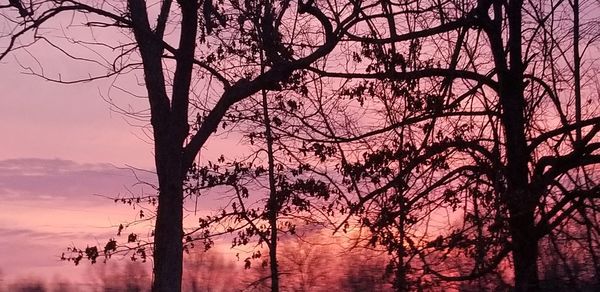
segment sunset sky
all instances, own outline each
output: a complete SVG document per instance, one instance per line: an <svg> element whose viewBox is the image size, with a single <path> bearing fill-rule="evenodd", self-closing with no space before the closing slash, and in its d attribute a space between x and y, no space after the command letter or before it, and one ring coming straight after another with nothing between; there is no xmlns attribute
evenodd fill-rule
<svg viewBox="0 0 600 292"><path fill-rule="evenodd" d="M0 264L0 278L9 281L26 277L38 277L47 279L66 274L76 282L84 281L81 276L88 270L59 260L60 255L69 246L104 245L107 239L114 237L119 223L130 222L136 219L137 211L102 197L153 191L149 186L139 186L131 168L137 169L136 174L146 181L154 182L154 159L148 123L145 119L132 118L122 114L121 110L142 111L147 109L147 100L142 96L146 89L136 85L135 75L128 75L91 82L67 85L54 83L28 73L29 68L55 78L69 79L97 73L99 69L81 62L73 62L55 50L51 50L42 44L11 55L0 62L0 91L3 97L0 101L0 134L3 138L0 144ZM208 147L201 151L202 160L215 160L223 153L233 159L243 148L236 137L213 135Z"/></svg>
<svg viewBox="0 0 600 292"><path fill-rule="evenodd" d="M105 99L108 95L118 107L136 110L145 110L147 101L110 88L114 79L71 85L56 84L28 74L22 66L37 63L26 54L18 54L18 58L7 58L0 63L0 73L3 78L0 87L3 96L0 100L0 134L3 138L0 149L0 278L8 281L28 277L38 277L52 280L55 276L68 274L72 281L85 282L81 276L90 271L84 267L74 267L72 263L61 262L59 258L68 246L103 245L107 239L115 236L118 224L135 220L138 213L130 207L117 204L103 196L110 196L153 191L150 187L139 185L131 169L137 169L136 175L145 181L155 182L153 152L148 130L141 129L148 123L123 115ZM215 136L202 152L202 158L213 160L224 153L232 159L242 148L237 138L230 136ZM64 59L53 52L37 52L49 71L58 70L69 72L63 65ZM131 87L131 82L120 78L116 81Z"/></svg>
<svg viewBox="0 0 600 292"><path fill-rule="evenodd" d="M13 58L8 58L0 64L1 77L0 90L4 98L0 98L0 134L3 138L0 148L0 272L5 279L32 276L50 278L59 273L84 273L86 269L59 261L59 257L66 247L75 244L79 246L104 242L115 233L115 224L134 219L137 212L129 207L117 205L99 195L124 194L127 190L140 191L144 187L135 187L136 180L127 166L153 170L152 148L141 129L134 126L122 115L114 112L99 93L108 89L107 81L74 85L60 85L44 81L37 77L22 74L23 70ZM142 171L137 173L145 179L152 180L153 176ZM141 105L140 101L123 99L123 103ZM46 66L59 65L58 60ZM144 191L153 191L147 186Z"/></svg>
<svg viewBox="0 0 600 292"><path fill-rule="evenodd" d="M600 21L600 0L548 3L541 1L422 1L390 3L386 1L175 1L5 1L0 3L0 253L0 292L38 286L61 292L61 282L77 290L121 290L135 282L157 291L197 291L198 283L234 289L268 287L273 291L340 291L435 290L446 291L579 289L600 286L599 175L600 163Z"/></svg>

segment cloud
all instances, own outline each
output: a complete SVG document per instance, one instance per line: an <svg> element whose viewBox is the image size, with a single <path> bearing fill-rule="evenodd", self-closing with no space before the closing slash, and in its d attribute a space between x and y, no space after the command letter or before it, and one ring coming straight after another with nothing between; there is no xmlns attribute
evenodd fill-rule
<svg viewBox="0 0 600 292"><path fill-rule="evenodd" d="M60 231L53 232L37 230L28 228L18 228L0 227L0 242L4 247L6 243L12 242L20 244L24 244L27 243L31 245L48 246L57 243L56 239L59 238L68 239L68 241L98 237L102 238L104 237L108 238L114 235L114 231L111 229L104 232L82 232Z"/></svg>
<svg viewBox="0 0 600 292"><path fill-rule="evenodd" d="M29 238L35 240L45 240L54 235L53 233L47 232L43 232L35 231L30 229L26 229L16 228L18 229L10 228L0 227L0 241L4 241L10 238Z"/></svg>
<svg viewBox="0 0 600 292"><path fill-rule="evenodd" d="M73 205L88 202L97 202L96 194L112 197L131 193L136 194L155 192L149 185L140 184L139 180L147 182L154 183L155 179L151 173L142 171L118 168L110 164L101 164L79 163L69 160L57 159L20 158L22 159L14 159L0 160L0 200L39 201L58 200Z"/></svg>

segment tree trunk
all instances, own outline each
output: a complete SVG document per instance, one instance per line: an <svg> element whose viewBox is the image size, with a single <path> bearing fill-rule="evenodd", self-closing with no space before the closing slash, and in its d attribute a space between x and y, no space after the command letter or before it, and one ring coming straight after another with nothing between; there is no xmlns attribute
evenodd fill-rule
<svg viewBox="0 0 600 292"><path fill-rule="evenodd" d="M405 228L406 228L405 224L406 212L402 212L398 217L399 221L397 226L399 235L399 242L400 244L396 252L397 261L393 286L396 292L403 292L410 291L412 285L408 282L407 273L407 268L405 263L404 258L407 254L405 246L406 237ZM400 189L396 192L398 196L403 196ZM402 197L402 203L406 200ZM403 204L408 209L410 208L404 204ZM417 287L412 287L413 288L419 288Z"/></svg>
<svg viewBox="0 0 600 292"><path fill-rule="evenodd" d="M515 292L536 291L540 290L539 284L537 263L538 251L538 242L534 232L533 215L532 213L522 217L523 220L514 220L515 222L511 224L511 230L513 249L513 256L515 275Z"/></svg>
<svg viewBox="0 0 600 292"><path fill-rule="evenodd" d="M523 111L524 101L522 91L508 89L503 106L503 117L506 134L507 170L507 178L508 188L503 199L509 210L509 225L512 242L512 249L515 271L515 291L539 291L539 284L537 271L538 239L536 233L534 212L537 201L537 196L528 189L528 156L525 137ZM510 86L514 84L514 88L520 88L518 79L506 83Z"/></svg>
<svg viewBox="0 0 600 292"><path fill-rule="evenodd" d="M280 208L277 195L275 172L275 163L273 145L274 144L271 128L270 119L268 111L268 107L266 91L262 89L263 107L263 111L265 127L265 134L267 146L268 164L269 187L268 212L268 218L270 230L269 253L271 277L271 292L279 292L279 272L277 256L278 232L277 226L279 210Z"/></svg>
<svg viewBox="0 0 600 292"><path fill-rule="evenodd" d="M180 154L159 151L158 143L156 143L157 170L159 181L159 197L154 239L154 277L152 291L157 292L170 292L181 291L183 256L183 245L182 241L183 235L183 180L181 170Z"/></svg>
<svg viewBox="0 0 600 292"><path fill-rule="evenodd" d="M179 45L175 70L173 75L171 100L167 91L168 86L165 80L163 64L163 43L154 38L163 38L164 29L171 6L171 1L163 1L158 23L159 28L153 30L150 26L146 0L127 0L128 8L133 23L132 27L142 58L145 84L148 94L155 147L155 162L159 184L159 193L154 240L154 262L152 292L172 292L181 291L183 252L183 182L189 166L184 166L184 151L183 144L189 133L188 114L190 83L193 67L198 21L198 1L178 1L181 11L181 21ZM193 157L197 154L197 150L187 155Z"/></svg>
<svg viewBox="0 0 600 292"><path fill-rule="evenodd" d="M526 140L524 111L526 102L524 96L524 74L525 66L522 53L522 0L510 0L507 7L508 29L508 60L504 60L503 64L509 64L499 70L500 102L502 106L502 121L505 133L507 166L506 170L507 188L503 199L509 211L509 225L511 236L515 278L515 291L539 291L539 283L537 271L538 241L535 230L535 217L534 212L537 202L537 196L529 188L529 168L528 164L530 159ZM495 54L500 58L500 54Z"/></svg>
<svg viewBox="0 0 600 292"><path fill-rule="evenodd" d="M405 292L410 291L410 286L407 280L406 270L404 265L403 256L404 252L402 251L398 251L398 262L395 271L395 276L393 284L394 290L394 291L399 292ZM414 287L412 288L416 288L418 287Z"/></svg>

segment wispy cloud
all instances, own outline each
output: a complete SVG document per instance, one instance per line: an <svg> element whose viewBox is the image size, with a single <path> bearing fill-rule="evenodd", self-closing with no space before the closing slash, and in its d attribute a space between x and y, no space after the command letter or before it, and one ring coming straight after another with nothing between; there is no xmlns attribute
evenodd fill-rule
<svg viewBox="0 0 600 292"><path fill-rule="evenodd" d="M60 273L68 263L60 263L59 256L69 246L84 247L88 244L99 244L116 235L118 223L131 222L137 218L138 211L129 206L116 205L112 200L97 195L113 196L156 192L151 187L140 184L139 179L152 183L155 177L150 173L139 171L135 174L131 169L121 169L109 164L85 164L69 160L53 159L22 158L16 159L0 160L0 246L0 265L7 277L32 273L48 273L40 276L51 276L55 273Z"/></svg>
<svg viewBox="0 0 600 292"><path fill-rule="evenodd" d="M88 164L78 163L70 160L56 159L23 158L17 159L0 160L0 198L4 200L63 200L76 204L89 202L92 195L97 194L111 196L133 192L153 192L151 187L140 184L140 180L151 183L154 181L153 175L147 172L118 168L110 164Z"/></svg>

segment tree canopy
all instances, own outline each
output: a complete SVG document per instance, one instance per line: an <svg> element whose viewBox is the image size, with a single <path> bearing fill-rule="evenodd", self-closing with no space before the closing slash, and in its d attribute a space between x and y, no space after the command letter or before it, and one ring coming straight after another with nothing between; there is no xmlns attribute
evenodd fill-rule
<svg viewBox="0 0 600 292"><path fill-rule="evenodd" d="M572 283L600 277L598 213L600 149L599 83L597 79L600 32L596 17L600 10L595 1L448 0L400 1L256 0L232 1L122 1L12 0L0 7L5 25L0 32L1 58L39 44L59 51L68 59L93 64L101 69L69 81L40 70L29 72L59 83L85 82L101 78L139 76L150 111L145 118L152 133L158 182L155 224L153 237L146 242L132 234L125 244L111 239L103 250L106 256L123 250L154 257L153 291L180 291L184 250L201 240L207 248L215 236L235 234L232 245L267 244L272 292L280 289L277 242L312 227L330 228L333 233L360 231L354 246L384 250L389 256L387 271L397 292L433 288L449 283L478 281L481 287L500 285L496 280L508 271L515 291L539 291L547 286L543 254L553 254ZM228 131L240 134L248 150L246 158L199 163L196 157L213 134ZM222 193L223 206L191 228L183 225L185 202L196 197L201 204L206 192ZM75 258L96 260L103 248L91 247L87 250L75 250ZM582 254L578 260L564 255L577 251ZM63 28L57 36L46 29ZM261 256L253 253L248 262ZM92 50L82 54L80 47Z"/></svg>

